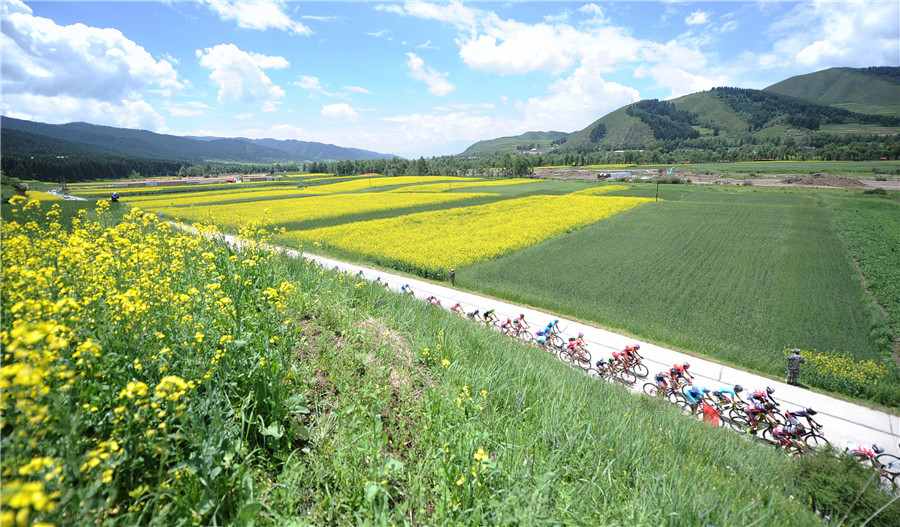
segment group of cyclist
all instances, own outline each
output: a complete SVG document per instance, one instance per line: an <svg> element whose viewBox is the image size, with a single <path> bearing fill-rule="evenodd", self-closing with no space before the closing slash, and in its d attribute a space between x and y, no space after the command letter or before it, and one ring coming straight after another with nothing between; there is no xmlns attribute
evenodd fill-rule
<svg viewBox="0 0 900 527"><path fill-rule="evenodd" d="M690 372L690 364L684 361L654 375L655 394L685 401L685 410L694 415L711 411L721 418L727 410L732 421L744 426L747 435L756 436L762 427L765 436L781 448L801 452L812 443L828 443L820 433L822 426L812 418L818 413L810 408L784 412L783 417L777 410L779 405L773 398L774 389L770 387L746 393L746 401L741 397L745 390L740 385L711 389L693 385L694 376ZM494 308L481 313L478 309L467 312L458 301L449 310L514 337L523 338L541 348L559 353L564 358L585 364L591 369L590 355L587 350L583 332L564 340L557 318L532 335L524 314L501 321ZM609 358L597 360L592 366L601 377L626 372L637 377L646 377L646 368L641 362L640 346L636 344L613 352ZM877 464L876 457L884 453L884 448L879 445L856 444L846 448L844 452L862 461ZM441 301L433 296L426 299L431 305L441 306ZM407 284L402 292L412 294ZM644 368L644 375L636 367Z"/></svg>

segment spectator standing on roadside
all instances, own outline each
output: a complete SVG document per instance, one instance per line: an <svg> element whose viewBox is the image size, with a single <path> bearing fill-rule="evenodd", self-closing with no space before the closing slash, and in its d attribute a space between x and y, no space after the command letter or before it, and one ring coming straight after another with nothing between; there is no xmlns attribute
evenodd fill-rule
<svg viewBox="0 0 900 527"><path fill-rule="evenodd" d="M451 285L454 286L455 286L455 269L453 268L452 267L450 271L450 275Z"/></svg>
<svg viewBox="0 0 900 527"><path fill-rule="evenodd" d="M787 357L788 365L787 383L793 385L797 385L798 383L799 372L801 364L805 363L805 359L799 354L799 348L791 348L791 354Z"/></svg>

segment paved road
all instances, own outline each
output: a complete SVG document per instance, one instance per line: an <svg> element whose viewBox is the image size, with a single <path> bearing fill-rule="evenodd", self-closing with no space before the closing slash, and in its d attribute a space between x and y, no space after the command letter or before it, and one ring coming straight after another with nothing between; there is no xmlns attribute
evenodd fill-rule
<svg viewBox="0 0 900 527"><path fill-rule="evenodd" d="M436 296L446 310L458 301L466 311L495 309L501 318L514 318L522 313L533 328L540 328L556 318L565 336L576 336L579 332L584 333L588 349L597 357L607 357L614 351L620 351L627 345L639 344L641 353L651 373L666 370L675 363L690 362L695 385L712 389L740 384L748 391L769 386L775 389L774 398L786 409L812 408L818 412L816 420L824 426L823 433L832 444L841 448L854 443L880 444L889 453L900 455L900 417L818 393L704 359L570 320L558 315L505 302L452 288L354 264L303 252L303 256L325 268L349 272L354 275L362 271L364 277L370 280L381 279L391 289L399 292L403 285L408 284L416 297L424 301L430 296ZM632 389L639 393L644 383L639 379ZM299 252L287 249L286 253L295 257L300 257ZM235 243L235 238L228 236L229 243Z"/></svg>

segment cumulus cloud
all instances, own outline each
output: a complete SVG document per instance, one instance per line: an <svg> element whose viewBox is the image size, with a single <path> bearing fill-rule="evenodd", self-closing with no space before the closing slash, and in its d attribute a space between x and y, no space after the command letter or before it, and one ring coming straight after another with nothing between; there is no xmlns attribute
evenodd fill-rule
<svg viewBox="0 0 900 527"><path fill-rule="evenodd" d="M551 93L545 97L534 97L518 105L524 112L525 129L573 131L583 128L601 116L622 106L640 100L640 95L636 89L618 83L605 81L599 69L590 63L585 63L575 70L571 76L557 80L549 88Z"/></svg>
<svg viewBox="0 0 900 527"><path fill-rule="evenodd" d="M171 63L166 60L156 60L142 47L127 38L118 30L91 27L81 24L61 26L49 19L33 16L32 10L19 0L9 0L2 3L2 29L3 41L2 86L5 97L14 94L32 94L44 97L64 97L89 99L114 104L124 99L133 99L138 92L146 88L154 88L169 94L184 87Z"/></svg>
<svg viewBox="0 0 900 527"><path fill-rule="evenodd" d="M292 20L284 11L285 3L280 1L246 0L203 0L222 20L235 21L239 27L248 29L263 30L273 28L301 35L309 35L313 32L302 23Z"/></svg>
<svg viewBox="0 0 900 527"><path fill-rule="evenodd" d="M152 130L158 132L167 132L164 118L148 103L141 99L127 99L115 101L103 101L66 95L47 96L38 94L19 93L4 95L0 109L3 115L21 119L51 123L63 123L77 121L86 121L95 124L125 128Z"/></svg>
<svg viewBox="0 0 900 527"><path fill-rule="evenodd" d="M772 50L759 53L745 53L739 58L754 67L769 68L780 68L790 71L806 72L838 65L850 67L861 67L887 65L896 66L900 61L897 43L900 38L900 5L896 2L839 2L817 1L799 3L789 12L770 26L765 33L772 39Z"/></svg>
<svg viewBox="0 0 900 527"><path fill-rule="evenodd" d="M326 105L322 107L321 114L327 117L333 117L351 119L356 119L358 116L358 111L346 103L336 103L334 104Z"/></svg>
<svg viewBox="0 0 900 527"><path fill-rule="evenodd" d="M685 23L692 26L695 25L701 25L706 24L709 20L711 13L698 10L693 12L685 18Z"/></svg>
<svg viewBox="0 0 900 527"><path fill-rule="evenodd" d="M217 99L219 103L234 101L246 103L260 102L267 103L268 111L274 110L271 104L275 100L283 98L285 94L284 90L274 84L264 72L263 69L283 69L289 67L289 62L281 56L269 56L240 50L235 44L221 44L210 48L195 51L201 66L211 71L210 78L219 90Z"/></svg>
<svg viewBox="0 0 900 527"><path fill-rule="evenodd" d="M424 61L412 52L406 54L408 58L406 65L410 70L410 75L415 79L424 82L428 87L428 91L433 95L440 97L445 96L452 92L455 88L453 84L446 80L447 74L438 72L434 69L425 65Z"/></svg>

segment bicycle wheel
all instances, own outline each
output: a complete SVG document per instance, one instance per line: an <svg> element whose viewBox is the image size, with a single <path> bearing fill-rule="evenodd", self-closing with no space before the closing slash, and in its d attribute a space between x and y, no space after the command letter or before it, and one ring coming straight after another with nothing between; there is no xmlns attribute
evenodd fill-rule
<svg viewBox="0 0 900 527"><path fill-rule="evenodd" d="M589 371L591 368L591 363L589 355L587 356L576 357L575 363L585 371Z"/></svg>
<svg viewBox="0 0 900 527"><path fill-rule="evenodd" d="M550 339L553 344L558 347L562 347L565 343L563 339L558 334L554 334Z"/></svg>
<svg viewBox="0 0 900 527"><path fill-rule="evenodd" d="M619 378L625 383L631 385L635 383L637 379L635 375L631 371L627 370L620 370L618 373Z"/></svg>
<svg viewBox="0 0 900 527"><path fill-rule="evenodd" d="M649 371L647 366L639 362L633 365L632 370L634 374L638 377L645 378L649 375Z"/></svg>
<svg viewBox="0 0 900 527"><path fill-rule="evenodd" d="M527 342L534 340L534 337L529 331L525 330L521 332L520 331L519 337Z"/></svg>
<svg viewBox="0 0 900 527"><path fill-rule="evenodd" d="M788 423L787 419L786 418L780 411L776 410L775 410L770 413L770 416L774 418L777 423L778 424L783 425L787 425Z"/></svg>
<svg viewBox="0 0 900 527"><path fill-rule="evenodd" d="M814 450L824 449L831 443L821 435L817 434L810 434L804 437L804 441L807 446Z"/></svg>
<svg viewBox="0 0 900 527"><path fill-rule="evenodd" d="M589 364L593 360L589 351L585 349L584 348L581 352L581 357L585 358Z"/></svg>
<svg viewBox="0 0 900 527"><path fill-rule="evenodd" d="M658 396L659 390L658 386L653 383L645 383L643 386L643 390L647 395L654 396Z"/></svg>
<svg viewBox="0 0 900 527"><path fill-rule="evenodd" d="M890 454L881 454L875 459L880 463L882 472L885 477L895 483L900 482L900 458Z"/></svg>
<svg viewBox="0 0 900 527"><path fill-rule="evenodd" d="M560 359L564 361L565 362L571 362L572 360L572 354L565 348L560 348L558 354Z"/></svg>

